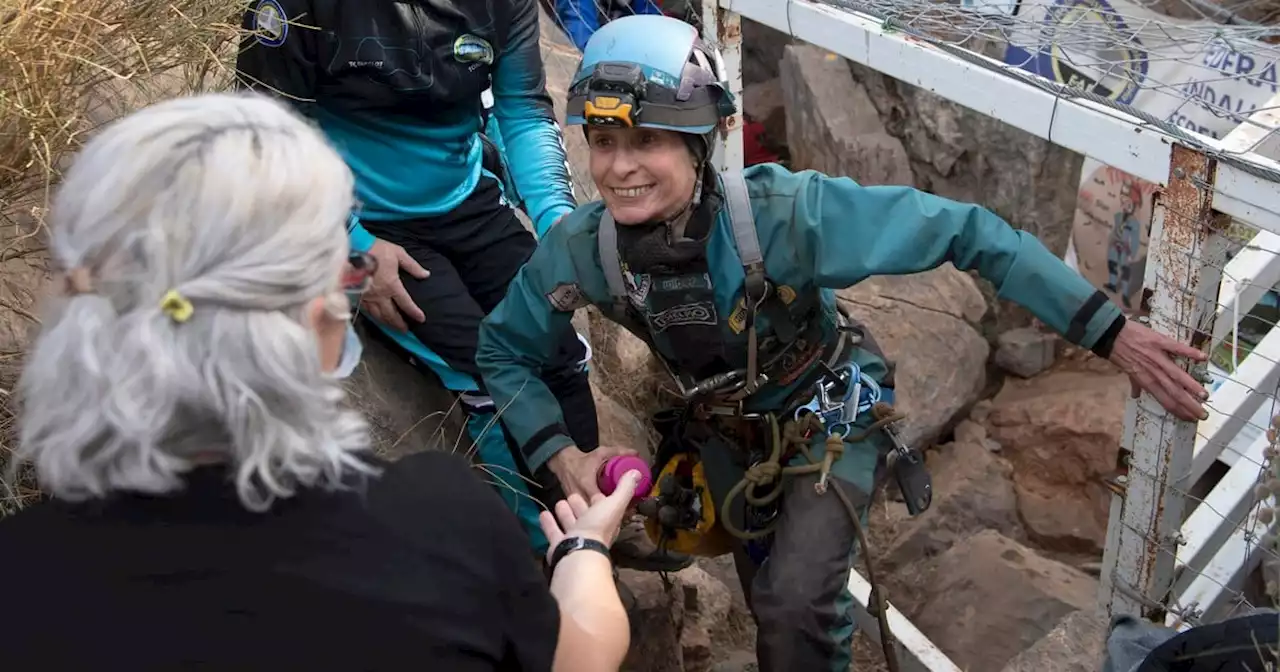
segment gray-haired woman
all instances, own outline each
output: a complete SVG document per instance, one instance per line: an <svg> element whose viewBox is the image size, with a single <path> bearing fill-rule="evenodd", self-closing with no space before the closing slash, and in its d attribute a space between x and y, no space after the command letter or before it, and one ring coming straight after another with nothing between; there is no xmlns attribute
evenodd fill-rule
<svg viewBox="0 0 1280 672"><path fill-rule="evenodd" d="M617 669L628 643L627 620L613 585L607 550L635 486L634 475L609 499L562 501L542 522L554 548L565 535L580 537L587 552L558 556L550 588L529 557L519 524L495 494L456 456L425 453L388 466L372 456L363 418L343 406L339 375L353 365L349 298L372 272L368 257L349 254L343 230L353 199L352 175L318 133L277 103L257 97L214 95L173 100L133 114L93 138L68 173L52 208L51 252L62 273L22 376L21 460L32 463L43 490L53 497L0 522L0 574L10 578L4 595L22 611L3 628L4 659L14 669L91 669L116 661L133 669L188 667L300 669Z"/></svg>

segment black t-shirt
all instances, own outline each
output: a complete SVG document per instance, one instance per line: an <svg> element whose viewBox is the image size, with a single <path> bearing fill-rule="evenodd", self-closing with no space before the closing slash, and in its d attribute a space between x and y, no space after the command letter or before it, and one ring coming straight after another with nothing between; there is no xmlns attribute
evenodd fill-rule
<svg viewBox="0 0 1280 672"><path fill-rule="evenodd" d="M386 466L382 476L347 494L309 491L276 503L267 514L250 513L241 506L223 468L203 467L188 475L186 492L164 497L126 495L91 504L40 503L0 522L0 593L6 606L0 621L0 660L12 670L170 669L375 670L550 670L559 629L559 612L515 517L460 456L425 452Z"/></svg>

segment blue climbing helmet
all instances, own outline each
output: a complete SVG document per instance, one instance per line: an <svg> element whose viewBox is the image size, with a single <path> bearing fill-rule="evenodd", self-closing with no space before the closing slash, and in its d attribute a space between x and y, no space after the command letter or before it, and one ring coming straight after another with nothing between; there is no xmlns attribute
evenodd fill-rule
<svg viewBox="0 0 1280 672"><path fill-rule="evenodd" d="M705 140L703 159L709 156L720 133L720 122L736 111L733 95L728 88L722 59L718 51L703 41L693 26L677 19L656 15L632 15L611 21L594 33L587 43L579 69L569 88L566 119L568 125L657 128L700 136Z"/></svg>

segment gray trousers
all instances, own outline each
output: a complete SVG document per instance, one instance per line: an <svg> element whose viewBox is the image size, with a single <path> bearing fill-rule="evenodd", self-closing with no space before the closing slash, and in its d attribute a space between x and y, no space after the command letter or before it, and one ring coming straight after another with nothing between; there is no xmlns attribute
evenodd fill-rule
<svg viewBox="0 0 1280 672"><path fill-rule="evenodd" d="M846 446L846 459L859 457L850 452L862 452L862 463L870 467L860 485L832 476L828 481L828 492L820 496L814 489L817 474L789 478L784 485L781 513L777 524L770 555L758 568L742 549L735 552L735 565L757 625L757 658L761 672L837 670L847 672L851 664L851 646L855 627L852 615L853 599L847 588L850 569L856 559L858 547L853 521L832 488L839 487L847 494L865 524L874 477L875 446L870 442ZM719 436L704 444L700 452L709 485L717 507L745 470L738 449ZM740 496L731 514L741 528L743 505Z"/></svg>

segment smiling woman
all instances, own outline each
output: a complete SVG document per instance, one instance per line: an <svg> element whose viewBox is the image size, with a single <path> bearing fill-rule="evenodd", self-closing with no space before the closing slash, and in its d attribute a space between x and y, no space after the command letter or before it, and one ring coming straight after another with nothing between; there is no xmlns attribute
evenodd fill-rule
<svg viewBox="0 0 1280 672"><path fill-rule="evenodd" d="M688 135L659 129L599 127L587 129L590 151L590 172L607 207L620 224L640 224L645 222L675 219L690 208L698 182L698 169L702 161Z"/></svg>
<svg viewBox="0 0 1280 672"><path fill-rule="evenodd" d="M645 341L672 374L681 402L653 416L662 435L647 528L658 547L716 556L732 550L758 625L758 659L761 671L848 669L853 623L846 580L877 481L891 475L913 515L928 509L932 489L919 447L905 445L894 428L894 367L866 330L841 313L835 293L873 276L918 273L947 262L977 272L1068 340L1115 362L1183 420L1204 417L1205 389L1171 358L1204 359L1202 354L1126 319L1117 307L1036 240L978 205L955 202L903 186L864 187L849 179L766 164L717 175L708 159L735 107L720 57L688 24L666 17L632 16L609 22L589 39L566 106L567 124L587 127L592 174L605 202L582 205L554 227L483 324L476 362L513 438L539 445L530 462L547 464L567 489L589 490L607 453L587 451L543 430L563 413L536 375L554 355L554 335L570 328L573 311L589 304Z"/></svg>

